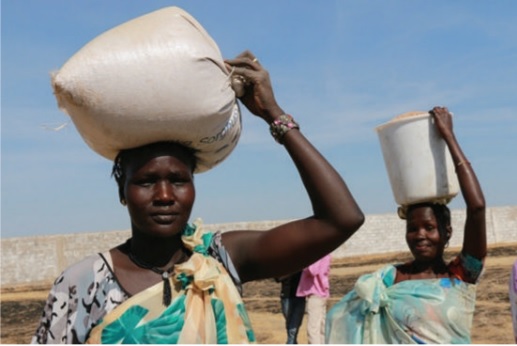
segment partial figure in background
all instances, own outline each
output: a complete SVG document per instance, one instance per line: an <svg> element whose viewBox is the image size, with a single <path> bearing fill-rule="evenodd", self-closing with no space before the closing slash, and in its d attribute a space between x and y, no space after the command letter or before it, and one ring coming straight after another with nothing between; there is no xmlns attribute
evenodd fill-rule
<svg viewBox="0 0 517 346"><path fill-rule="evenodd" d="M329 275L330 271L331 255L327 254L316 262L303 269L297 291L296 295L299 297L305 297L306 301L307 323L307 336L309 344L323 344L325 340L325 321L327 308L326 307L327 302L330 292Z"/></svg>
<svg viewBox="0 0 517 346"><path fill-rule="evenodd" d="M456 168L456 173L466 205L466 217L462 250L451 262L446 263L443 257L444 251L452 234L450 211L446 205L429 202L410 205L398 215L406 221L406 241L414 259L409 262L386 266L373 273L361 276L351 291L329 311L327 318L326 342L342 344L353 343L431 343L442 344L471 343L471 330L476 298L476 288L482 273L487 252L485 210L485 199L475 173L457 141L453 129L452 118L447 108L435 107L431 112L436 128L446 144Z"/></svg>
<svg viewBox="0 0 517 346"><path fill-rule="evenodd" d="M301 270L291 275L277 279L277 281L281 283L281 291L280 295L281 299L281 305L282 313L285 319L287 338L286 344L298 344L297 339L298 333L304 317L306 301L304 297L297 297L296 294L297 289L301 276Z"/></svg>
<svg viewBox="0 0 517 346"><path fill-rule="evenodd" d="M517 259L513 265L511 271L509 287L509 293L511 308L514 335L515 339L515 343L517 344Z"/></svg>

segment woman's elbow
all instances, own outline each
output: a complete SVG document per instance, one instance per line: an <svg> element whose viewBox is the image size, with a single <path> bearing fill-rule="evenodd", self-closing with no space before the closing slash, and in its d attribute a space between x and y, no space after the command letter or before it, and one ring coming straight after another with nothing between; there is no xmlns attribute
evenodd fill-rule
<svg viewBox="0 0 517 346"><path fill-rule="evenodd" d="M486 207L484 201L482 201L482 202L467 206L467 214L474 216L478 216L485 215L486 211Z"/></svg>
<svg viewBox="0 0 517 346"><path fill-rule="evenodd" d="M355 222L354 226L355 230L357 230L363 225L365 221L365 217L364 213L360 212L358 212Z"/></svg>
<svg viewBox="0 0 517 346"><path fill-rule="evenodd" d="M342 233L352 234L356 231L364 224L365 220L365 216L362 211L358 210L353 213L346 213L346 215L342 215L336 225Z"/></svg>
<svg viewBox="0 0 517 346"><path fill-rule="evenodd" d="M467 203L467 213L474 215L478 215L483 214L486 212L486 203L484 197L481 196Z"/></svg>

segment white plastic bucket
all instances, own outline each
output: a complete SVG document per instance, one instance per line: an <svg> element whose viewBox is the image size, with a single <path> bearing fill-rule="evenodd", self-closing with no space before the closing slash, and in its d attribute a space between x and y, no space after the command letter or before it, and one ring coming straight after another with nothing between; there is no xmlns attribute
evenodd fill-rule
<svg viewBox="0 0 517 346"><path fill-rule="evenodd" d="M381 145L384 159L394 197L397 204L403 206L426 201L448 203L459 191L459 184L456 176L453 162L445 142L441 137L436 129L431 116L428 112L409 112L396 117L387 123L380 125L376 129Z"/></svg>

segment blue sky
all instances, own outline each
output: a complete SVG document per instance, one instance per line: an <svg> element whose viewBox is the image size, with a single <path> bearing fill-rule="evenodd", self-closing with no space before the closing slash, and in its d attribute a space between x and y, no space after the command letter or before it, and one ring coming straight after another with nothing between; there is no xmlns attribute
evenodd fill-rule
<svg viewBox="0 0 517 346"><path fill-rule="evenodd" d="M305 134L341 173L366 214L393 213L396 209L375 127L404 112L430 109L436 105L446 105L454 114L455 132L464 151L476 170L489 206L517 205L517 20L517 2L510 0L488 1L414 1L319 1L313 0L207 1L3 0L1 30L1 237L11 237L129 229L127 211L118 202L116 184L110 176L112 163L88 149L71 123L59 132L47 129L69 122L69 117L58 109L50 87L49 73L57 69L82 46L106 30L133 18L166 6L179 6L195 17L216 41L224 57L231 58L247 48L253 51L270 72L277 99L285 111L295 116ZM310 205L295 170L284 149L271 138L265 123L244 110L242 137L236 149L227 160L212 170L196 176L197 198L192 217L202 217L205 223L289 219L310 216ZM451 203L451 208L462 208L464 204L460 196Z"/></svg>

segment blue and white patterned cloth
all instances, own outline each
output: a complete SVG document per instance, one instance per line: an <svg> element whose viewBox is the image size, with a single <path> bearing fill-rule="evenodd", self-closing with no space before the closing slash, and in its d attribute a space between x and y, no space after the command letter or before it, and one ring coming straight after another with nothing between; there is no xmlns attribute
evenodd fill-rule
<svg viewBox="0 0 517 346"><path fill-rule="evenodd" d="M356 283L354 289L342 298L327 314L326 329L326 343L353 344L373 343L380 344L406 343L466 344L471 343L470 336L476 296L476 284L466 282L457 277L402 281L395 284L396 266L388 265L373 273L361 276ZM466 272L465 268L476 268L474 283L482 273L482 262L472 257L460 255L448 266L451 273ZM454 266L461 266L462 270L453 270Z"/></svg>

